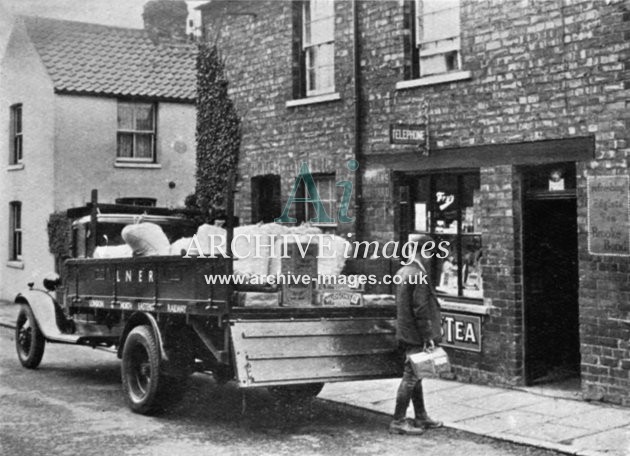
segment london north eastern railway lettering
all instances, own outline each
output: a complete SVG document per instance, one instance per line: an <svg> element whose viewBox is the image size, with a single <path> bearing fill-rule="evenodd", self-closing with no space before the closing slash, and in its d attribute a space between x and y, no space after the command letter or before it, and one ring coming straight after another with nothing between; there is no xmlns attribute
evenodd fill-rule
<svg viewBox="0 0 630 456"><path fill-rule="evenodd" d="M117 270L116 273L116 282L120 283L121 282L153 283L154 281L154 271L152 270L136 269L138 270L123 270L125 271Z"/></svg>

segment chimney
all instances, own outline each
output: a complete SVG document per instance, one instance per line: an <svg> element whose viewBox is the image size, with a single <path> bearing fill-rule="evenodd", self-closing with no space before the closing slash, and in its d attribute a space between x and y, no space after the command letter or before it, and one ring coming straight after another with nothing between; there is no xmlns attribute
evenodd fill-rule
<svg viewBox="0 0 630 456"><path fill-rule="evenodd" d="M156 44L165 41L176 41L183 42L187 40L186 29L186 23L188 14L187 3L183 0L150 0L144 6L143 14L144 28L147 32L151 40Z"/></svg>

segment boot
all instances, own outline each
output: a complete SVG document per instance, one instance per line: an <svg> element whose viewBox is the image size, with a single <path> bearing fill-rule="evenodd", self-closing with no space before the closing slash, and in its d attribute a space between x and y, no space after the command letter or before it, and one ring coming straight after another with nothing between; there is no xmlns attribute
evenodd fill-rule
<svg viewBox="0 0 630 456"><path fill-rule="evenodd" d="M410 420L404 419L400 420L394 420L390 423L389 430L390 434L413 435L420 435L424 433L424 429L419 427L414 427Z"/></svg>
<svg viewBox="0 0 630 456"><path fill-rule="evenodd" d="M422 416L414 419L414 426L417 428L428 429L432 429L439 428L443 426L443 422L434 420L429 417L427 414Z"/></svg>

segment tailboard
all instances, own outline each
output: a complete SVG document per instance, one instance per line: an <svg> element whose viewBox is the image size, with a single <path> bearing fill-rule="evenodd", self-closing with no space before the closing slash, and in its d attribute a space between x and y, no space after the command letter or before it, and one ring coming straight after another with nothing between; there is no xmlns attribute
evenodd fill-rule
<svg viewBox="0 0 630 456"><path fill-rule="evenodd" d="M395 336L395 321L389 317L341 318L328 319L254 320L239 320L231 322L231 332L238 382L241 387L250 387L319 382L328 382L393 377L400 376L402 365L397 355Z"/></svg>

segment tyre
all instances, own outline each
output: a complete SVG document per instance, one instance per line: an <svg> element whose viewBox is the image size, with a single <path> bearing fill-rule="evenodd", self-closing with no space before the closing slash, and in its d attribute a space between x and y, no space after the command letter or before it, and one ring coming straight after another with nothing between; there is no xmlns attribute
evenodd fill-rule
<svg viewBox="0 0 630 456"><path fill-rule="evenodd" d="M164 405L164 394L168 387L168 381L161 371L161 359L159 346L152 328L146 324L132 329L127 337L123 348L121 372L123 389L128 406L133 412L143 414L150 414L158 412Z"/></svg>
<svg viewBox="0 0 630 456"><path fill-rule="evenodd" d="M281 386L268 387L269 392L278 400L284 402L297 402L310 400L315 398L320 393L324 386L324 383L311 383L307 384L304 384Z"/></svg>
<svg viewBox="0 0 630 456"><path fill-rule="evenodd" d="M21 305L16 322L15 338L17 354L21 364L26 368L33 369L39 365L43 357L45 345L45 339L36 322L31 308L27 305Z"/></svg>

